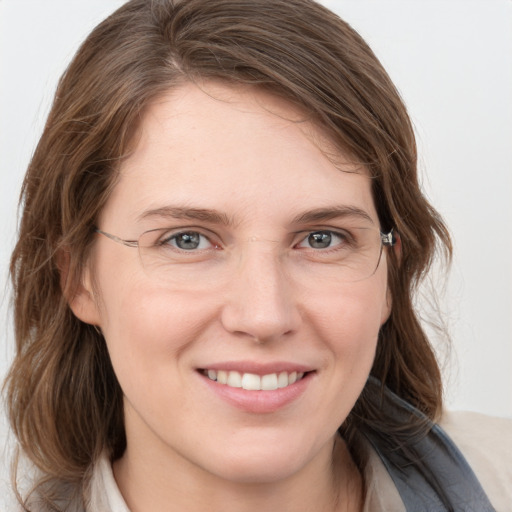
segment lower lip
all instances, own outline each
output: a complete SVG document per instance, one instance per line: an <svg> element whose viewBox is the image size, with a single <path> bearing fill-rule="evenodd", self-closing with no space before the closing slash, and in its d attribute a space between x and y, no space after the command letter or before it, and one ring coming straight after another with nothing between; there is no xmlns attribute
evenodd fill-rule
<svg viewBox="0 0 512 512"><path fill-rule="evenodd" d="M306 390L312 379L314 372L309 372L293 384L286 387L268 391L255 391L232 387L217 382L199 373L200 376L208 387L212 391L223 400L229 404L243 411L253 413L262 414L275 412L287 406L299 398Z"/></svg>

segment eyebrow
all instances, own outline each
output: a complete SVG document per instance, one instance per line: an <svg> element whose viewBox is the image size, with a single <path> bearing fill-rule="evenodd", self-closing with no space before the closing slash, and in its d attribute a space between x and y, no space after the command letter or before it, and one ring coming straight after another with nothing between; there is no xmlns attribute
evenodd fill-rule
<svg viewBox="0 0 512 512"><path fill-rule="evenodd" d="M177 219L194 220L232 227L235 223L234 219L222 212L212 209L172 206L166 206L145 211L137 219L141 220L153 217L157 217ZM353 206L333 206L313 209L303 212L294 217L291 222L292 225L313 223L348 217L353 217L362 219L374 225L374 221L366 211L360 208Z"/></svg>
<svg viewBox="0 0 512 512"><path fill-rule="evenodd" d="M359 218L374 224L374 221L366 211L360 208L353 206L335 206L333 207L319 208L307 211L298 215L292 220L292 224L306 224L347 217L352 217Z"/></svg>
<svg viewBox="0 0 512 512"><path fill-rule="evenodd" d="M231 226L235 223L230 217L223 213L216 210L209 209L173 206L167 206L145 211L137 219L141 220L153 217L158 217L191 220L195 220L222 225Z"/></svg>

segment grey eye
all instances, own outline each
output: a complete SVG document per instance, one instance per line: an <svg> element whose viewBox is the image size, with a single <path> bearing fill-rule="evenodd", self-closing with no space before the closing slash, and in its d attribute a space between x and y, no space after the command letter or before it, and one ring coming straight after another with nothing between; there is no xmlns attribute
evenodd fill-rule
<svg viewBox="0 0 512 512"><path fill-rule="evenodd" d="M333 238L332 233L328 232L315 232L308 235L307 240L309 246L316 249L320 249L330 247Z"/></svg>
<svg viewBox="0 0 512 512"><path fill-rule="evenodd" d="M200 248L206 244L208 246L208 241L204 236L199 233L195 232L185 232L174 235L170 238L169 243L173 244L178 248L184 250L192 250Z"/></svg>

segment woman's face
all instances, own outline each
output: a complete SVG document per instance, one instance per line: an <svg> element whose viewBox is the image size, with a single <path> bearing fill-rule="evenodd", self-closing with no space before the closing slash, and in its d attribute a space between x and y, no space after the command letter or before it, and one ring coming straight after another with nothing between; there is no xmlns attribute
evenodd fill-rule
<svg viewBox="0 0 512 512"><path fill-rule="evenodd" d="M207 83L203 89L191 84L181 86L153 104L144 117L135 150L121 165L120 178L101 216L98 228L128 240L137 240L142 232L167 227L166 237L161 231L143 237L145 249L129 248L98 234L82 291L71 304L77 316L102 328L115 372L124 393L128 447L126 455L186 468L234 481L255 482L275 481L325 461L331 452L335 432L348 415L364 385L373 362L379 328L389 315L385 250L374 274L353 283L358 263L346 258L345 229L378 234L379 224L367 174L336 154L336 159L325 157L325 137L288 103L261 91Z"/></svg>

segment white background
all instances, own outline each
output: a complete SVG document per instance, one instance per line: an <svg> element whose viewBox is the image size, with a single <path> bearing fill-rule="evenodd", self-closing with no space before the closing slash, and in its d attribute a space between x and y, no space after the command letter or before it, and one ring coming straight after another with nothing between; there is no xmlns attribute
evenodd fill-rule
<svg viewBox="0 0 512 512"><path fill-rule="evenodd" d="M512 29L512 0L332 0L323 2L354 26L370 44L399 88L408 107L417 131L422 179L426 194L444 216L452 231L455 243L455 259L443 307L452 339L451 354L440 344L440 357L444 364L447 405L453 409L465 409L512 417ZM0 356L0 376L6 372L12 352L13 341L8 314L9 294L7 282L8 259L15 237L17 198L24 171L42 128L58 78L79 44L95 24L121 4L120 0L0 0L0 246L0 297L1 301Z"/></svg>

